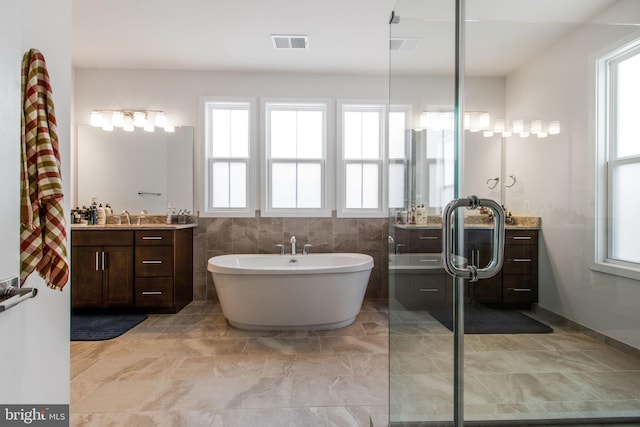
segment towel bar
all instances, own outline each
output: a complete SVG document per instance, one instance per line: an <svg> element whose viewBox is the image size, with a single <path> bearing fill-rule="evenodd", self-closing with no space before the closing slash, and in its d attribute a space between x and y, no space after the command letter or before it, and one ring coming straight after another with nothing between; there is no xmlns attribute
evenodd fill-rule
<svg viewBox="0 0 640 427"><path fill-rule="evenodd" d="M37 288L18 288L17 286L19 282L18 277L13 278L0 281L0 312L5 311L17 305L27 299L35 297L37 294Z"/></svg>

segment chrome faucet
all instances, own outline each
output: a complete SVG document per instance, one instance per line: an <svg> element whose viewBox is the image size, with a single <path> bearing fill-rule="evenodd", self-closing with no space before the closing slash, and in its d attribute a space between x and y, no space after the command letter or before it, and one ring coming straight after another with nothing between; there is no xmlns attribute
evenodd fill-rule
<svg viewBox="0 0 640 427"><path fill-rule="evenodd" d="M140 213L140 214L137 219L137 224L140 225L142 224L142 220L145 218L148 213L147 210L142 210Z"/></svg>
<svg viewBox="0 0 640 427"><path fill-rule="evenodd" d="M312 246L311 244L305 244L303 247L303 255L308 255L309 253L309 251Z"/></svg>
<svg viewBox="0 0 640 427"><path fill-rule="evenodd" d="M291 253L292 255L296 255L296 240L295 236L291 236L290 243L291 241Z"/></svg>
<svg viewBox="0 0 640 427"><path fill-rule="evenodd" d="M284 244L277 244L275 245L278 249L279 247L280 255L283 256L285 255L285 248Z"/></svg>
<svg viewBox="0 0 640 427"><path fill-rule="evenodd" d="M123 215L125 215L127 220L127 225L131 225L131 220L129 212L126 210L121 213L121 217Z"/></svg>

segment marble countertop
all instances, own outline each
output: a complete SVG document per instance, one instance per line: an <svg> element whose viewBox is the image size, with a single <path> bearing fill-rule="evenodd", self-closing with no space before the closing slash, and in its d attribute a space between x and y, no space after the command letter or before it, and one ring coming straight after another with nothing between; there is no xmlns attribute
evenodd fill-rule
<svg viewBox="0 0 640 427"><path fill-rule="evenodd" d="M505 223L505 229L540 229L540 217L522 216L512 216L511 222ZM442 216L436 215L428 215L426 224L394 224L395 227L406 229L419 229L442 228ZM492 220L486 215L467 215L465 218L465 227L472 228L492 228Z"/></svg>
<svg viewBox="0 0 640 427"><path fill-rule="evenodd" d="M193 228L197 227L197 223L181 224L167 224L152 223L148 224L143 224L139 225L135 224L111 224L97 225L75 224L71 224L71 230L76 231L99 230L138 230L161 229L177 230L178 229Z"/></svg>

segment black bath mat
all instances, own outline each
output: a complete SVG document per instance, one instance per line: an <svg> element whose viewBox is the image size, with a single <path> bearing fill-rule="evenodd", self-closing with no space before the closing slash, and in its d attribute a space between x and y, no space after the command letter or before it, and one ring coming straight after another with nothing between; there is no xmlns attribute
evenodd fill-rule
<svg viewBox="0 0 640 427"><path fill-rule="evenodd" d="M552 328L516 310L510 309L495 309L487 307L477 303L465 305L464 320L464 332L467 334L515 334L538 333L547 333L554 332ZM432 310L429 312L433 317L450 330L453 331L453 312L451 308L447 310Z"/></svg>
<svg viewBox="0 0 640 427"><path fill-rule="evenodd" d="M145 314L72 314L71 319L71 341L95 341L108 340L120 336L149 317Z"/></svg>

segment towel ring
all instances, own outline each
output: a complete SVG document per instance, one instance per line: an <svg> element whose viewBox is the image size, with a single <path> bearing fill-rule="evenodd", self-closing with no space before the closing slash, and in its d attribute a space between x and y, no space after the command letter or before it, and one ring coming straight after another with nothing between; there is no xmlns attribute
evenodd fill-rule
<svg viewBox="0 0 640 427"><path fill-rule="evenodd" d="M487 184L489 189L493 189L497 186L500 179L499 177L494 177L496 178L491 178L486 181L486 185ZM494 182L493 185L488 184L493 181Z"/></svg>
<svg viewBox="0 0 640 427"><path fill-rule="evenodd" d="M513 181L509 184L508 185L505 181L504 186L508 188L509 188L513 187L516 183L516 179L515 175L509 175L509 176L512 180Z"/></svg>

